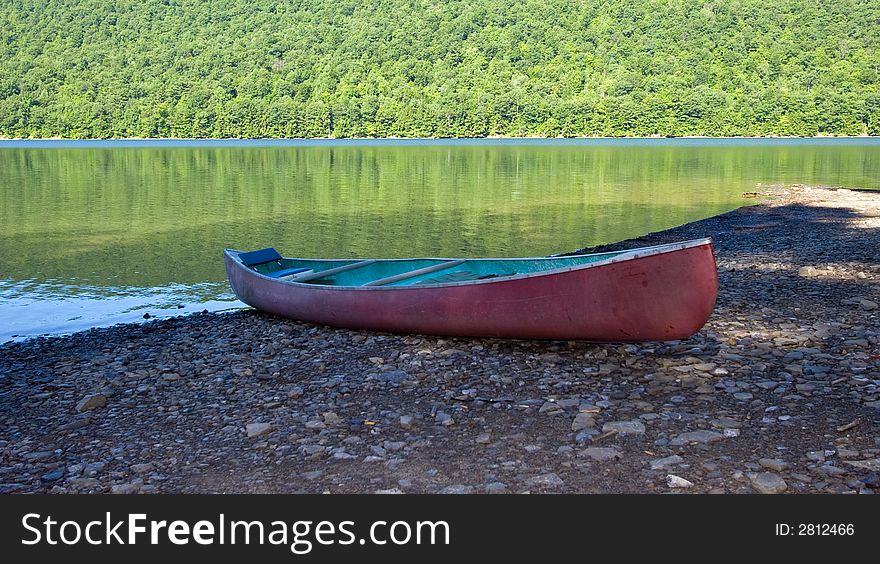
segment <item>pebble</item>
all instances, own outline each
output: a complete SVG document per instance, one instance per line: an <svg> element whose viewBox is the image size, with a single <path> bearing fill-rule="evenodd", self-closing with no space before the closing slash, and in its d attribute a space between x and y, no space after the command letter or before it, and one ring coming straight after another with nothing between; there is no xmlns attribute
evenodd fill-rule
<svg viewBox="0 0 880 564"><path fill-rule="evenodd" d="M788 463L780 459L774 458L762 458L758 460L758 464L761 466L777 472L781 472L787 470L790 466Z"/></svg>
<svg viewBox="0 0 880 564"><path fill-rule="evenodd" d="M612 447L589 447L579 452L579 456L586 457L598 462L603 462L623 458L623 453L618 448Z"/></svg>
<svg viewBox="0 0 880 564"><path fill-rule="evenodd" d="M107 397L102 394L91 394L84 397L77 403L76 408L77 412L83 412L90 411L97 408L102 407L107 403Z"/></svg>
<svg viewBox="0 0 880 564"><path fill-rule="evenodd" d="M485 493L490 494L503 494L508 492L508 487L506 483L500 482L492 482L487 484L484 488Z"/></svg>
<svg viewBox="0 0 880 564"><path fill-rule="evenodd" d="M672 455L667 457L656 459L650 461L650 466L651 470L664 470L669 468L675 465L683 463L684 459L678 455Z"/></svg>
<svg viewBox="0 0 880 564"><path fill-rule="evenodd" d="M571 430L575 432L581 431L586 428L592 428L596 426L595 419L591 414L587 413L578 413L572 422L571 426Z"/></svg>
<svg viewBox="0 0 880 564"><path fill-rule="evenodd" d="M784 479L777 474L768 472L757 473L750 477L750 482L752 487L756 492L764 494L777 494L785 492L788 488L788 486Z"/></svg>
<svg viewBox="0 0 880 564"><path fill-rule="evenodd" d="M441 425L447 427L453 425L455 421L452 416L442 411L438 411L435 417L435 421Z"/></svg>
<svg viewBox="0 0 880 564"><path fill-rule="evenodd" d="M669 488L690 488L694 486L694 483L688 480L673 474L666 475L666 482Z"/></svg>
<svg viewBox="0 0 880 564"><path fill-rule="evenodd" d="M115 494L134 494L139 492L141 488L141 485L132 483L127 483L123 484L116 484L111 487L110 493Z"/></svg>
<svg viewBox="0 0 880 564"><path fill-rule="evenodd" d="M639 421L616 421L614 422L609 422L604 424L602 428L602 432L616 432L619 434L644 434L646 430L644 424Z"/></svg>
<svg viewBox="0 0 880 564"><path fill-rule="evenodd" d="M41 476L41 480L49 482L58 480L62 478L65 473L64 468L57 468L46 473Z"/></svg>
<svg viewBox="0 0 880 564"><path fill-rule="evenodd" d="M246 425L246 432L248 438L254 438L263 436L269 434L272 430L272 424L266 423L256 422L258 423L250 423Z"/></svg>
<svg viewBox="0 0 880 564"><path fill-rule="evenodd" d="M154 465L151 463L142 463L138 464L135 464L130 467L131 471L136 474L145 474L150 472L154 469Z"/></svg>
<svg viewBox="0 0 880 564"><path fill-rule="evenodd" d="M470 485L457 484L444 487L437 493L444 494L470 494L474 493L475 489L474 487Z"/></svg>
<svg viewBox="0 0 880 564"><path fill-rule="evenodd" d="M529 478L526 483L529 487L552 488L556 488L564 486L564 482L556 473L548 473Z"/></svg>
<svg viewBox="0 0 880 564"><path fill-rule="evenodd" d="M707 444L713 443L721 440L724 438L723 434L713 431L703 430L681 433L670 441L670 445L679 446L692 443Z"/></svg>

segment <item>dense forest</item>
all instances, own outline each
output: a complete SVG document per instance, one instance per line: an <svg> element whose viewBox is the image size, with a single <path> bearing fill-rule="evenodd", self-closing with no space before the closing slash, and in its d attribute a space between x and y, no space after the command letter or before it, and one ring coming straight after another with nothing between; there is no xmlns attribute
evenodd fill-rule
<svg viewBox="0 0 880 564"><path fill-rule="evenodd" d="M0 0L0 136L86 138L139 137L354 137L416 136L753 135L880 134L880 0L152 0Z"/></svg>

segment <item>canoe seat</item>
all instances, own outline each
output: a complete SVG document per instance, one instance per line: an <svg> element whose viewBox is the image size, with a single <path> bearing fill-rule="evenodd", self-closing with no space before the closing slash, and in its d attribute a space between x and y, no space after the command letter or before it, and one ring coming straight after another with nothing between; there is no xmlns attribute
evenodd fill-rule
<svg viewBox="0 0 880 564"><path fill-rule="evenodd" d="M270 262L279 261L283 258L278 251L271 247L255 251L240 253L238 255L239 260L246 266L253 267Z"/></svg>
<svg viewBox="0 0 880 564"><path fill-rule="evenodd" d="M426 284L434 284L466 281L490 279L499 277L497 274L480 275L469 271L460 270L422 280L416 283L417 285Z"/></svg>
<svg viewBox="0 0 880 564"><path fill-rule="evenodd" d="M311 270L310 268L294 267L296 268L289 268L267 273L266 275L273 278L279 278Z"/></svg>
<svg viewBox="0 0 880 564"><path fill-rule="evenodd" d="M481 276L475 273L465 270L460 270L442 274L422 280L416 283L420 285L425 284L433 284L455 282L477 280L481 278Z"/></svg>

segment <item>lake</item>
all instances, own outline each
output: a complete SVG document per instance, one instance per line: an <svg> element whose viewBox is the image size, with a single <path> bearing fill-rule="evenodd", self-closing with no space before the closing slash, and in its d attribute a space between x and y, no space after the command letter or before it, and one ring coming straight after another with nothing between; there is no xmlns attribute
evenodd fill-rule
<svg viewBox="0 0 880 564"><path fill-rule="evenodd" d="M239 307L226 283L221 254L223 247L250 250L272 245L288 256L324 257L483 256L538 256L621 240L721 213L747 203L741 193L755 190L757 184L807 183L880 189L880 144L876 138L777 140L678 139L285 141L0 141L0 341L44 334L58 334L142 318Z"/></svg>

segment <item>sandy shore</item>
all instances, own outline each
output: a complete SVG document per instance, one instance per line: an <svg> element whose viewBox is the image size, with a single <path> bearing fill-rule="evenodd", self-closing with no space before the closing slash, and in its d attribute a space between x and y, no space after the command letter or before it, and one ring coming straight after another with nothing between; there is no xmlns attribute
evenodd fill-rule
<svg viewBox="0 0 880 564"><path fill-rule="evenodd" d="M0 346L0 492L657 492L874 492L880 479L880 192L797 187L768 189L765 203L612 246L618 248L708 236L715 239L721 291L714 315L700 333L682 342L620 345L399 336L320 327L272 318L252 311L229 314L202 314Z"/></svg>

